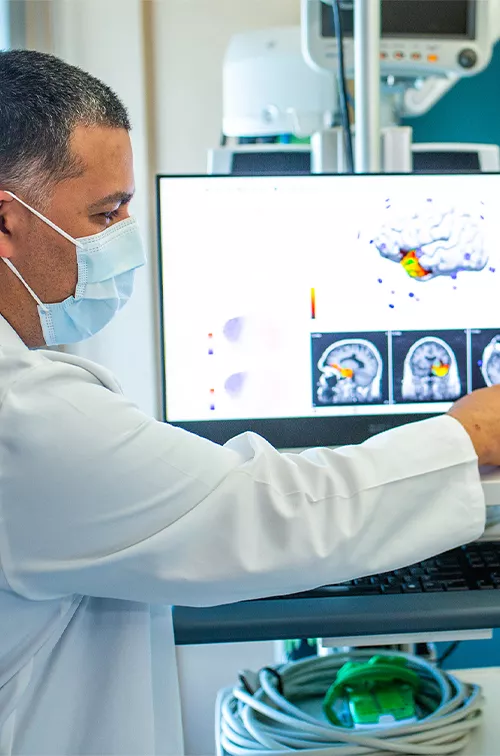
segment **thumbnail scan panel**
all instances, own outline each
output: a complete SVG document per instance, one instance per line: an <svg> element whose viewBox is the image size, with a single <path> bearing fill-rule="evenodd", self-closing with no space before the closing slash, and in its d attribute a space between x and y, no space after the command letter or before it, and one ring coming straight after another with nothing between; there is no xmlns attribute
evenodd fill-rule
<svg viewBox="0 0 500 756"><path fill-rule="evenodd" d="M387 373L388 351L388 339L386 333L374 332L361 335L354 333L317 333L312 335L313 406L327 406L374 403L381 404L388 402L389 397Z"/></svg>
<svg viewBox="0 0 500 756"><path fill-rule="evenodd" d="M437 331L404 331L341 333L312 333L311 339L313 406L317 408L347 405L383 404L387 410L393 405L412 404L452 403L471 390L500 383L500 330L450 330Z"/></svg>
<svg viewBox="0 0 500 756"><path fill-rule="evenodd" d="M455 400L467 392L467 332L463 331L440 331L424 333L416 331L408 332L392 332L392 341L394 402L446 402Z"/></svg>
<svg viewBox="0 0 500 756"><path fill-rule="evenodd" d="M483 330L476 329L471 331L471 375L472 389L482 388L493 385L500 384L500 330L487 329Z"/></svg>

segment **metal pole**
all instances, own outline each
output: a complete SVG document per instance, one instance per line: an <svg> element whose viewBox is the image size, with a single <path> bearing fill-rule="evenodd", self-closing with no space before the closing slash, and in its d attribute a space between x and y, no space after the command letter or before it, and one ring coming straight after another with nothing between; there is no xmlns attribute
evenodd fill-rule
<svg viewBox="0 0 500 756"><path fill-rule="evenodd" d="M355 74L355 169L357 173L375 173L381 171L380 97L380 47L381 25L381 0L354 0L354 52Z"/></svg>

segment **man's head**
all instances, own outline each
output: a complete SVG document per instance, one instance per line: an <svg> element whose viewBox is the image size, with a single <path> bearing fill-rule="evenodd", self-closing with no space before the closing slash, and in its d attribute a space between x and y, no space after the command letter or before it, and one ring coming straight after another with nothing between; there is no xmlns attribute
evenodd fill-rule
<svg viewBox="0 0 500 756"><path fill-rule="evenodd" d="M83 71L52 56L32 51L20 50L0 53L0 256L9 258L41 300L46 303L59 302L74 294L77 277L75 247L12 198L7 192L13 192L75 238L96 234L128 216L128 205L134 191L132 154L129 136L130 124L127 112L118 98L106 85ZM37 346L43 343L36 305L26 290L5 265L0 266L0 311L29 346Z"/></svg>

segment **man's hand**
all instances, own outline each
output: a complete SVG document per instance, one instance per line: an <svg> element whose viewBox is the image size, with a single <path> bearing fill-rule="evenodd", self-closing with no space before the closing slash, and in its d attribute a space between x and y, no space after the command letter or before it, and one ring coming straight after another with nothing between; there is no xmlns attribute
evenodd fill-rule
<svg viewBox="0 0 500 756"><path fill-rule="evenodd" d="M448 414L460 422L469 435L475 448L480 465L489 465L500 466L500 385L478 390L458 400L452 407Z"/></svg>

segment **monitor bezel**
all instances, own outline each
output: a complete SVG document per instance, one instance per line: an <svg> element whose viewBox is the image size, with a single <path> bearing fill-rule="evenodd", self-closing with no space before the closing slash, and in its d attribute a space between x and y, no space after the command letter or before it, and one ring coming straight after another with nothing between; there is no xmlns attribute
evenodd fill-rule
<svg viewBox="0 0 500 756"><path fill-rule="evenodd" d="M172 421L167 418L164 304L164 282L161 216L160 184L163 179L200 179L209 180L215 178L238 181L245 178L272 179L272 176L219 174L156 174L155 185L156 189L158 290L160 318L159 326L161 373L161 413L162 421L222 445L236 436L249 431L258 434L278 449L300 449L319 446L341 446L360 443L377 434L412 422L416 422L439 416L443 412L384 415L310 416L286 418L276 418L185 421ZM418 173L385 173L355 174L361 177L413 176L435 178L439 176L460 176L475 177L489 175L500 176L500 172L487 171L478 173ZM352 174L288 174L274 177L280 180L290 177L304 180L321 177L341 179L346 176L353 178Z"/></svg>

